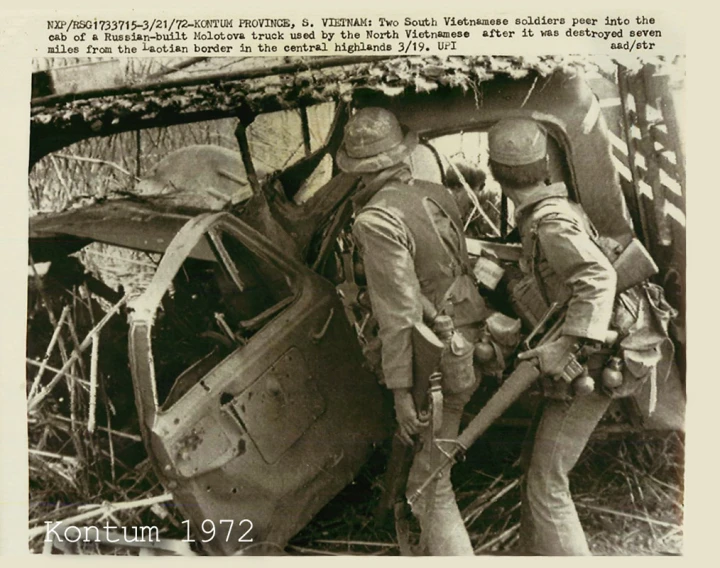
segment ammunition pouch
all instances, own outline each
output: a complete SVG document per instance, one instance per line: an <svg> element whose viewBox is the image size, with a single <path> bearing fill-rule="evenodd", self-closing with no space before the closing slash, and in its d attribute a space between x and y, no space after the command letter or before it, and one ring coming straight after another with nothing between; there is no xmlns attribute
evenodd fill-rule
<svg viewBox="0 0 720 568"><path fill-rule="evenodd" d="M584 363L591 377L595 379L596 390L612 398L625 398L639 395L644 386L650 381L649 413L654 410L657 394L657 384L666 380L671 368L674 352L673 345L668 335L669 322L677 313L665 300L662 288L654 284L645 282L618 294L611 323L611 329L618 332L618 340L615 345L598 348L584 347ZM574 397L569 382L550 377L542 377L539 382L543 395L552 399L569 400ZM611 356L617 356L622 363L622 380L619 384L607 385L603 379L603 373Z"/></svg>
<svg viewBox="0 0 720 568"><path fill-rule="evenodd" d="M646 282L619 294L616 301L611 327L619 332L620 339L617 346L617 354L623 362L623 383L618 387L610 389L603 388L604 392L612 398L621 398L635 395L649 379L652 383L650 392L655 392L658 381L663 382L668 376L673 359L674 348L668 334L669 323L678 313L666 302L662 287ZM655 404L651 398L651 408Z"/></svg>
<svg viewBox="0 0 720 568"><path fill-rule="evenodd" d="M528 330L535 327L547 311L549 307L538 285L537 280L534 276L529 274L508 283L508 290L510 297L510 302L514 310Z"/></svg>

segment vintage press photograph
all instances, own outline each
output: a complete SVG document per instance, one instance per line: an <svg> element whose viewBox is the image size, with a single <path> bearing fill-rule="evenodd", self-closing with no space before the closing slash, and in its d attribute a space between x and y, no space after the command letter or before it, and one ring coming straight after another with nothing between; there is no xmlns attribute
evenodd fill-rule
<svg viewBox="0 0 720 568"><path fill-rule="evenodd" d="M685 378L685 244L684 57L614 59L603 56L350 56L312 57L34 59L33 63L28 186L29 234L26 374L29 484L29 550L39 554L174 555L630 555L683 554Z"/></svg>

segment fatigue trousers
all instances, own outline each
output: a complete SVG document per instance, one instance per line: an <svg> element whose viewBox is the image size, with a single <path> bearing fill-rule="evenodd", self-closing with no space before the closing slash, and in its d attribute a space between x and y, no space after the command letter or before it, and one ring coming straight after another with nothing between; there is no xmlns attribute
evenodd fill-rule
<svg viewBox="0 0 720 568"><path fill-rule="evenodd" d="M577 462L593 431L607 409L611 401L609 397L596 393L578 396L569 402L547 399L541 404L523 449L523 465L525 469L525 478L522 489L521 523L520 528L520 552L529 555L591 555L570 492L568 475Z"/></svg>
<svg viewBox="0 0 720 568"><path fill-rule="evenodd" d="M426 491L413 505L413 513L420 523L423 541L427 544L427 553L433 556L465 556L474 554L470 540L458 508L449 472L439 478L435 486L435 493L430 514L425 515L429 497ZM444 394L442 423L437 437L443 439L457 439L463 409L471 397L477 386L477 381L475 386L469 390L454 394ZM412 495L426 479L434 468L431 458L432 435L428 428L422 437L422 448L416 455L410 470L407 486L407 496Z"/></svg>

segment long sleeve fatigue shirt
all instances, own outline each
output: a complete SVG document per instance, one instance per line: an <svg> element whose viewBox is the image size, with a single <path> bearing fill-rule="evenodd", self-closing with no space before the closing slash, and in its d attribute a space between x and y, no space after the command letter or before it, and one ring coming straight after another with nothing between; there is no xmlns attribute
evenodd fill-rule
<svg viewBox="0 0 720 568"><path fill-rule="evenodd" d="M379 324L379 334L382 344L382 367L386 386L391 389L408 388L413 385L412 362L412 327L422 321L423 315L421 300L421 289L414 265L415 242L406 225L392 213L381 209L368 209L359 212L353 227L353 234L362 253L369 294L374 314ZM449 220L439 208L433 206L433 221L444 242L449 243L458 238ZM448 245L448 250L455 250L457 246Z"/></svg>
<svg viewBox="0 0 720 568"><path fill-rule="evenodd" d="M616 290L616 273L609 260L591 237L591 231L595 231L583 211L567 199L567 190L563 184L554 184L535 191L532 198L521 204L517 211L516 216L525 248L529 238L528 231L532 231L534 222L539 249L538 276L542 278L550 301L561 301L568 298L563 334L599 341L604 341L612 317Z"/></svg>

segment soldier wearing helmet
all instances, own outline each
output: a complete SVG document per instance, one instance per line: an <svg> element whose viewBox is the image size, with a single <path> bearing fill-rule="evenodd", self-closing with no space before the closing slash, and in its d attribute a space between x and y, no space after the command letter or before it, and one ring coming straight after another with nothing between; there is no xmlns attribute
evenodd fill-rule
<svg viewBox="0 0 720 568"><path fill-rule="evenodd" d="M373 314L378 321L384 382L393 393L399 432L407 444L418 434L423 441L422 449L415 455L408 479L407 495L413 494L431 471L431 434L418 416L411 393L413 383L412 330L428 311L450 315L455 327L471 347L477 333L477 325L486 315L486 308L471 275L459 210L450 192L443 186L414 179L407 160L417 143L417 134L404 128L393 114L385 109L371 107L357 111L346 126L342 145L336 157L340 170L361 176L360 188L354 197L356 216L353 235L361 252ZM423 541L431 555L473 555L473 549L456 503L449 476L443 476L437 483L428 508L426 494L414 504L413 511L420 521ZM470 371L462 375L443 377L443 413L438 438L457 437L462 410L479 384L469 357Z"/></svg>
<svg viewBox="0 0 720 568"><path fill-rule="evenodd" d="M644 282L618 296L616 271L611 262L618 254L619 244L599 235L579 204L570 201L565 183L548 183L547 134L543 126L531 119L502 119L489 130L489 164L491 172L515 207L515 219L523 247L523 268L545 305L556 302L566 307L560 338L519 355L522 359L536 358L545 378L545 398L534 421L523 455L525 471L520 536L521 553L541 555L586 555L591 554L569 490L568 476L614 396L628 396L649 377L658 373L660 347L667 341L666 330L655 324L661 319L648 315L656 308L663 307L662 293ZM588 393L573 392L563 380L549 380L559 377L580 345L601 346L608 336L608 330L616 330L623 339L613 348L597 351L599 358L589 359L590 375ZM624 387L605 388L602 380L610 349L617 354L623 353L625 368Z"/></svg>

